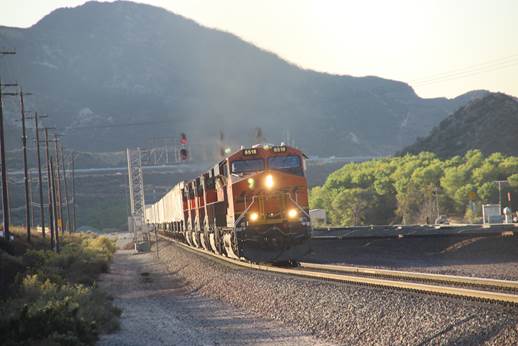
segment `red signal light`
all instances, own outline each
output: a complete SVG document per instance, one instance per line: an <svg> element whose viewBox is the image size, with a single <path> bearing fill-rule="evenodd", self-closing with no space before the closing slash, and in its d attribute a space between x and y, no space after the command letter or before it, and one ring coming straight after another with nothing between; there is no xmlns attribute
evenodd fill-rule
<svg viewBox="0 0 518 346"><path fill-rule="evenodd" d="M183 133L182 132L180 140L180 144L184 145L188 144L188 140L186 135L187 134Z"/></svg>

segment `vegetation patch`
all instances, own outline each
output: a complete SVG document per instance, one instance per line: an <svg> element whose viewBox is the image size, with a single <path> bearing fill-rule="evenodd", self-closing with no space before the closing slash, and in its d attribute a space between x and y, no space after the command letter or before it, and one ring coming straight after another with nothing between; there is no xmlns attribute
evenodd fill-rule
<svg viewBox="0 0 518 346"><path fill-rule="evenodd" d="M481 221L481 204L498 203L500 198L503 207L508 206L513 210L518 210L518 157L502 155L498 152L485 157L479 150L471 150L464 155L442 160L436 154L425 152L415 155L408 155L348 164L331 174L323 185L312 189L310 197L310 207L326 209L330 223L337 225L385 224L402 223L407 224L433 222L439 213L452 216L470 223ZM501 181L501 191L499 192L497 181Z"/></svg>
<svg viewBox="0 0 518 346"><path fill-rule="evenodd" d="M3 344L10 345L92 345L97 341L99 334L113 331L118 328L118 318L121 312L112 305L111 298L97 287L96 280L100 274L108 271L110 261L116 249L114 244L109 238L88 234L75 234L64 237L60 254L41 247L48 247L47 241L38 236L33 236L32 244L26 243L24 247L1 240L0 245L0 268L2 272L2 292L0 304L0 333ZM20 230L15 230L16 239L24 239Z"/></svg>

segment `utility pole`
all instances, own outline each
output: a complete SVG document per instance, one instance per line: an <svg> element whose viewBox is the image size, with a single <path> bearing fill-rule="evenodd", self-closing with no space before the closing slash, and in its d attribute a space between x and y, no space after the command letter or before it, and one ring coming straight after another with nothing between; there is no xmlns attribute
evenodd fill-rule
<svg viewBox="0 0 518 346"><path fill-rule="evenodd" d="M17 84L2 84L0 79L0 160L1 168L2 190L3 212L3 226L4 236L7 241L11 240L10 239L10 212L9 208L8 187L7 181L8 181L6 162L5 146L4 129L3 106L2 93L2 87L17 86ZM0 55L14 55L17 53L14 51L0 51ZM15 96L17 93L3 93L6 95Z"/></svg>
<svg viewBox="0 0 518 346"><path fill-rule="evenodd" d="M48 189L48 198L49 220L49 224L51 235L51 249L54 250L55 246L55 235L54 220L54 216L52 192L52 184L51 163L51 159L49 151L49 145L48 132L49 128L44 128L45 133L46 155L46 167L47 171Z"/></svg>
<svg viewBox="0 0 518 346"><path fill-rule="evenodd" d="M57 215L56 184L56 178L54 161L51 155L50 160L51 177L52 181L52 206L54 215ZM59 238L59 234L58 219L56 216L55 220L55 224L54 227L56 231L55 237L56 247L56 252L60 253Z"/></svg>
<svg viewBox="0 0 518 346"><path fill-rule="evenodd" d="M63 222L62 203L61 183L61 179L59 167L60 167L59 152L59 145L58 138L57 134L54 134L54 139L56 159L56 164L55 168L56 170L56 183L55 187L56 193L56 215L57 233L59 236L59 230L61 230L61 235L64 236Z"/></svg>
<svg viewBox="0 0 518 346"><path fill-rule="evenodd" d="M439 188L437 187L435 187L435 196L436 204L437 218L441 217L440 216L439 201Z"/></svg>
<svg viewBox="0 0 518 346"><path fill-rule="evenodd" d="M31 210L31 225L34 227L36 225L35 221L35 217L33 201L32 196L32 180L30 172L29 173L28 177L29 195L29 203Z"/></svg>
<svg viewBox="0 0 518 346"><path fill-rule="evenodd" d="M500 215L502 212L502 203L501 188L501 184L503 184L507 183L507 180L500 180L496 181L493 182L496 182L498 184L499 200L499 205Z"/></svg>
<svg viewBox="0 0 518 346"><path fill-rule="evenodd" d="M65 203L67 214L67 221L66 225L67 225L66 229L67 229L69 233L71 233L70 220L71 220L70 215L69 199L67 182L65 164L65 160L63 144L62 142L61 147L61 156L63 175L64 186L65 194L64 192Z"/></svg>
<svg viewBox="0 0 518 346"><path fill-rule="evenodd" d="M4 236L7 241L11 240L10 239L10 212L9 205L8 184L8 180L6 162L5 143L4 128L3 107L3 103L2 96L16 96L18 93L2 93L2 87L13 87L18 85L16 84L2 84L0 78L0 161L1 167L2 189L3 215L3 226ZM0 52L2 54L15 54L8 52Z"/></svg>
<svg viewBox="0 0 518 346"><path fill-rule="evenodd" d="M75 175L75 159L73 153L72 154L71 160L72 168L72 188L73 208L73 230L75 233L77 225L76 220L77 222L76 215L76 204Z"/></svg>
<svg viewBox="0 0 518 346"><path fill-rule="evenodd" d="M29 93L24 93L21 87L20 87L19 91L21 111L22 131L22 148L23 152L24 172L25 197L26 207L26 213L25 211L26 219L26 226L27 240L30 244L31 240L31 209L29 191L28 165L27 158L27 141L25 121L24 95L32 95Z"/></svg>
<svg viewBox="0 0 518 346"><path fill-rule="evenodd" d="M39 128L39 116L36 112L34 117L35 123L35 133L36 141L37 159L38 171L39 191L40 213L40 218L42 229L42 237L45 238L45 215L44 211L43 192L42 176L41 163L40 147Z"/></svg>

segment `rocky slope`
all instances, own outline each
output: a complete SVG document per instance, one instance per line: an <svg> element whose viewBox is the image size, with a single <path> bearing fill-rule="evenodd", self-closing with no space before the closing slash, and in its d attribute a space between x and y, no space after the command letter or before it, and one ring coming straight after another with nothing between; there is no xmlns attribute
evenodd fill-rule
<svg viewBox="0 0 518 346"><path fill-rule="evenodd" d="M176 136L181 132L187 132L198 150L209 156L220 129L224 130L229 145L255 143L253 128L261 127L267 141L278 143L286 138L288 130L296 145L305 148L308 153L320 155L381 155L393 152L413 142L417 136L425 134L443 118L471 99L486 92L472 92L454 99L422 99L405 83L374 77L355 77L326 74L302 69L248 43L231 34L203 27L192 21L159 8L125 1L110 3L89 2L79 7L56 10L28 29L0 27L0 47L16 48L17 56L2 59L0 67L4 78L20 81L25 88L35 94L27 100L29 107L51 115L48 123L56 126L66 135L64 139L68 147L88 151L106 151L119 150L127 146L145 145L150 138ZM7 105L9 120L18 117L17 104Z"/></svg>
<svg viewBox="0 0 518 346"><path fill-rule="evenodd" d="M487 95L482 98L469 103L442 121L431 132L427 137L418 139L416 143L406 148L401 152L417 153L423 151L435 152L442 157L449 157L463 154L470 149L479 149L485 154L499 152L509 155L518 155L518 101L512 97L501 93Z"/></svg>

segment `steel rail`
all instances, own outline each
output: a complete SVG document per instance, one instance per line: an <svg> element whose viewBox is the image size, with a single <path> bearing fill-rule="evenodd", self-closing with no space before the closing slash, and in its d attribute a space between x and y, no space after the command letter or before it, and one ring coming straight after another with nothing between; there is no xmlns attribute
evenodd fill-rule
<svg viewBox="0 0 518 346"><path fill-rule="evenodd" d="M315 271L300 269L279 267L256 264L233 259L213 253L204 249L191 247L171 238L161 235L158 236L179 245L185 249L195 253L199 253L214 257L222 261L233 264L240 267L257 270L289 275L301 277L349 283L407 290L412 291L464 298L476 299L506 303L518 304L518 295L506 293L470 289L448 286L433 285L421 283L366 277L349 275Z"/></svg>
<svg viewBox="0 0 518 346"><path fill-rule="evenodd" d="M414 279L450 283L472 285L511 289L518 289L518 281L514 281L486 278L440 274L405 271L372 268L322 264L303 262L299 264L302 268L333 271L370 275L381 276L386 276L410 280Z"/></svg>

